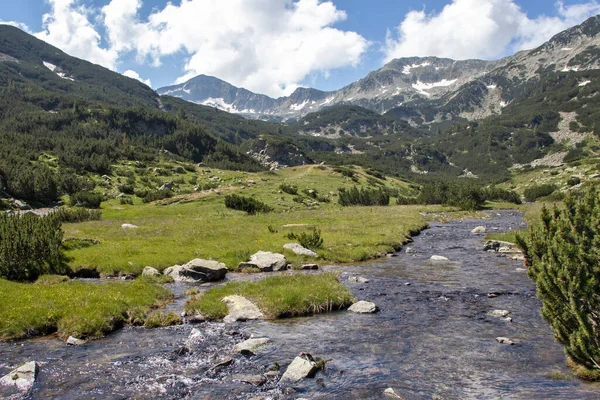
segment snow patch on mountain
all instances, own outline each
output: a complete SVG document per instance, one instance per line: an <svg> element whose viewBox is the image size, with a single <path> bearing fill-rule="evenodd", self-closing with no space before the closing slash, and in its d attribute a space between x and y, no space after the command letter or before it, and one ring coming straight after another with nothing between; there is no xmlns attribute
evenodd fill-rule
<svg viewBox="0 0 600 400"><path fill-rule="evenodd" d="M416 68L429 66L432 64L429 62L425 62L421 64L416 64L408 65L404 66L403 70L402 71L403 74L410 74L412 70Z"/></svg>
<svg viewBox="0 0 600 400"><path fill-rule="evenodd" d="M430 97L430 93L426 92L437 87L447 87L453 85L457 81L456 79L452 80L443 79L442 81L431 83L426 83L419 81L411 86L420 93Z"/></svg>
<svg viewBox="0 0 600 400"><path fill-rule="evenodd" d="M57 68L57 66L51 63L44 61L43 60L43 65L52 72L55 72Z"/></svg>
<svg viewBox="0 0 600 400"><path fill-rule="evenodd" d="M300 104L294 104L290 105L290 109L294 111L299 111L303 109L308 105L309 101L310 100L307 100Z"/></svg>

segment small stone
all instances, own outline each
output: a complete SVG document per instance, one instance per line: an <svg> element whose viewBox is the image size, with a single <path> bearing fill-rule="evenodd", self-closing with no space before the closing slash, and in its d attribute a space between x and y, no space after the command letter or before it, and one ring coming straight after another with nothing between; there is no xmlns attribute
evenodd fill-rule
<svg viewBox="0 0 600 400"><path fill-rule="evenodd" d="M487 297L490 298L494 298L498 297L498 294L496 293L488 293Z"/></svg>
<svg viewBox="0 0 600 400"><path fill-rule="evenodd" d="M81 339L76 338L72 336L69 336L66 342L67 345L78 346L80 346L86 343L86 341Z"/></svg>
<svg viewBox="0 0 600 400"><path fill-rule="evenodd" d="M131 224L123 224L120 226L124 229L137 229L138 227L138 226Z"/></svg>
<svg viewBox="0 0 600 400"><path fill-rule="evenodd" d="M213 366L211 369L213 370L226 367L231 365L234 361L234 359L230 357L226 357L214 365Z"/></svg>
<svg viewBox="0 0 600 400"><path fill-rule="evenodd" d="M359 283L369 283L370 281L370 280L364 277L360 277L352 276L348 278L349 281Z"/></svg>
<svg viewBox="0 0 600 400"><path fill-rule="evenodd" d="M314 360L310 354L303 354L294 359L292 363L290 364L281 378L279 383L287 383L292 384L297 382L303 379L308 377L312 377L316 372L318 368Z"/></svg>
<svg viewBox="0 0 600 400"><path fill-rule="evenodd" d="M430 257L431 262L432 261L446 261L450 260L448 258L443 256L434 255Z"/></svg>
<svg viewBox="0 0 600 400"><path fill-rule="evenodd" d="M395 393L394 389L390 388L388 388L383 391L384 396L396 399L402 399L402 397Z"/></svg>
<svg viewBox="0 0 600 400"><path fill-rule="evenodd" d="M506 337L497 337L496 339L500 344L513 345L516 343L512 340Z"/></svg>
<svg viewBox="0 0 600 400"><path fill-rule="evenodd" d="M254 355L258 349L266 345L271 339L265 338L252 338L240 343L239 343L234 346L234 352L243 354L244 355Z"/></svg>
<svg viewBox="0 0 600 400"><path fill-rule="evenodd" d="M276 379L280 374L280 372L278 371L269 371L265 373L265 376L270 380Z"/></svg>
<svg viewBox="0 0 600 400"><path fill-rule="evenodd" d="M411 284L410 282L407 282L403 285L408 286L412 285Z"/></svg>
<svg viewBox="0 0 600 400"><path fill-rule="evenodd" d="M510 311L506 310L495 310L488 312L488 315L493 316L491 317L502 318L507 317L510 313Z"/></svg>
<svg viewBox="0 0 600 400"><path fill-rule="evenodd" d="M195 315L187 317L186 320L187 322L192 324L205 322L206 320L206 318L201 314L195 314Z"/></svg>
<svg viewBox="0 0 600 400"><path fill-rule="evenodd" d="M416 254L417 252L414 248L410 247L407 247L405 251L406 254Z"/></svg>
<svg viewBox="0 0 600 400"><path fill-rule="evenodd" d="M350 306L348 310L355 313L366 314L371 313L375 313L379 311L379 309L374 303L366 301L359 301Z"/></svg>
<svg viewBox="0 0 600 400"><path fill-rule="evenodd" d="M486 233L486 228L483 226L479 226L475 228L470 232L473 234L482 234Z"/></svg>
<svg viewBox="0 0 600 400"><path fill-rule="evenodd" d="M161 274L158 270L152 267L146 266L148 267L145 267L142 273L143 276L160 276Z"/></svg>
<svg viewBox="0 0 600 400"><path fill-rule="evenodd" d="M317 264L304 264L306 265L302 265L302 269L305 270L318 270L319 268Z"/></svg>
<svg viewBox="0 0 600 400"><path fill-rule="evenodd" d="M254 386L260 386L264 384L267 380L264 376L260 375L240 374L232 376L232 380L250 384Z"/></svg>

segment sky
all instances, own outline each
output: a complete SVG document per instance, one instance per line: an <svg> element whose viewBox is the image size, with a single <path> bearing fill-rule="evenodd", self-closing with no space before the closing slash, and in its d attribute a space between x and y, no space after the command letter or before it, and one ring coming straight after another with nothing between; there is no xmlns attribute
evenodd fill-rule
<svg viewBox="0 0 600 400"><path fill-rule="evenodd" d="M239 87L274 97L288 95L301 86L327 90L336 90L363 77L397 57L434 56L458 59L496 59L538 46L559 32L600 13L600 0L360 0L14 0L0 0L0 23L14 25L76 57L82 58L143 82L154 88L180 83L200 74L215 76Z"/></svg>

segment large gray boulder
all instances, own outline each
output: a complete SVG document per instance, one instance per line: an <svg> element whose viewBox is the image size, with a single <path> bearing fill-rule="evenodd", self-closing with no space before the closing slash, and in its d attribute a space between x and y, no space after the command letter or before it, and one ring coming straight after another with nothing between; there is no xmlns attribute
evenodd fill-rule
<svg viewBox="0 0 600 400"><path fill-rule="evenodd" d="M158 270L152 267L151 267L148 266L143 269L142 276L152 276L152 277L156 276L160 276L161 274Z"/></svg>
<svg viewBox="0 0 600 400"><path fill-rule="evenodd" d="M246 355L252 355L256 353L258 349L266 345L270 340L267 338L252 338L240 343L239 343L234 346L234 352L239 353Z"/></svg>
<svg viewBox="0 0 600 400"><path fill-rule="evenodd" d="M317 364L314 361L313 357L308 354L302 354L294 359L292 363L288 367L283 375L280 380L280 383L288 384L292 384L297 382L305 378L314 376L313 375L317 372L318 368Z"/></svg>
<svg viewBox="0 0 600 400"><path fill-rule="evenodd" d="M303 255L312 257L316 257L317 253L300 245L301 244L293 243L288 243L283 246L284 248L293 252L298 255Z"/></svg>
<svg viewBox="0 0 600 400"><path fill-rule="evenodd" d="M166 269L164 274L173 278L177 282L186 282L191 283L200 281L205 282L212 282L221 280L225 278L227 271L226 265L217 261L211 260L195 259L182 266L177 265Z"/></svg>
<svg viewBox="0 0 600 400"><path fill-rule="evenodd" d="M288 269L289 263L284 255L276 253L260 251L250 257L249 261L240 263L238 267L240 270L246 268L258 268L261 272L282 271Z"/></svg>
<svg viewBox="0 0 600 400"><path fill-rule="evenodd" d="M23 391L29 391L32 387L35 382L37 376L38 370L38 366L35 361L31 361L15 369L0 379L0 385L7 386L14 386Z"/></svg>
<svg viewBox="0 0 600 400"><path fill-rule="evenodd" d="M355 313L366 314L375 313L379 311L379 309L374 303L362 300L355 303L351 306L350 306L348 310Z"/></svg>
<svg viewBox="0 0 600 400"><path fill-rule="evenodd" d="M228 306L228 315L224 318L224 322L229 323L240 321L262 319L264 316L257 306L242 296L233 295L223 298L222 301Z"/></svg>

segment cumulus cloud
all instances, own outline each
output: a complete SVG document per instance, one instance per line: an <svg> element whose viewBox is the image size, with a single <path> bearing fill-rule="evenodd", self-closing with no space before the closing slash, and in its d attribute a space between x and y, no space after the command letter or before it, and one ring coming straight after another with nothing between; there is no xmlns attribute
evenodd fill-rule
<svg viewBox="0 0 600 400"><path fill-rule="evenodd" d="M130 78L135 79L145 84L150 87L152 87L151 80L149 79L144 80L136 71L131 70L127 70L121 75L123 75Z"/></svg>
<svg viewBox="0 0 600 400"><path fill-rule="evenodd" d="M107 39L112 49L119 52L136 52L139 61L148 59L155 65L159 65L164 56L182 53L187 56L183 74L176 82L182 82L199 74L214 75L235 85L273 96L290 94L307 75L317 72L326 74L331 69L358 64L370 43L359 34L334 28L334 24L347 18L345 12L338 9L331 1L311 0L219 0L182 0L178 6L172 3L151 13L145 21L140 20L138 12L142 5L142 0L112 0L102 10L107 33Z"/></svg>
<svg viewBox="0 0 600 400"><path fill-rule="evenodd" d="M115 70L119 53L113 49L101 48L101 37L88 18L93 17L93 11L80 4L78 0L47 0L51 7L50 11L43 15L43 30L34 36L59 48L69 54L109 68Z"/></svg>
<svg viewBox="0 0 600 400"><path fill-rule="evenodd" d="M521 9L514 0L453 0L439 12L410 11L394 32L389 32L386 39L385 51L386 61L399 57L418 56L435 56L459 59L479 58L486 59L497 58L520 50L533 48L548 40L555 34L581 22L587 18L600 13L600 4L595 0L566 6L560 1L555 3L557 17L544 16L531 19Z"/></svg>

